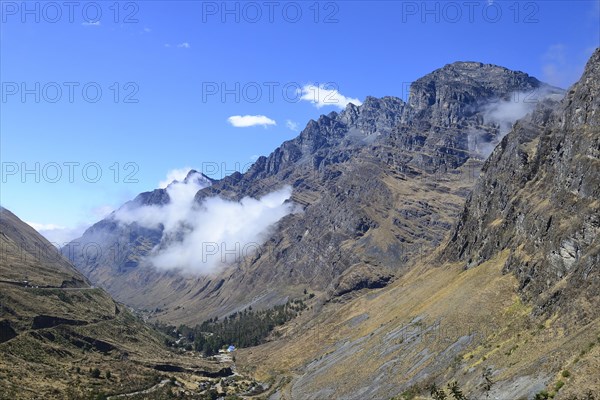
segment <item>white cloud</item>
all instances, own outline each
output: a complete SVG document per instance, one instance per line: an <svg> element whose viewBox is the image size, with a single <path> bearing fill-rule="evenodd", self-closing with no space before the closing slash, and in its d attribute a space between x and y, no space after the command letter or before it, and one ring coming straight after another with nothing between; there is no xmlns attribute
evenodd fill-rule
<svg viewBox="0 0 600 400"><path fill-rule="evenodd" d="M164 189L175 180L179 181L183 181L188 174L192 168L190 167L185 167L183 168L175 169L168 171L167 175L165 179L159 182L158 187Z"/></svg>
<svg viewBox="0 0 600 400"><path fill-rule="evenodd" d="M350 98L343 95L335 88L332 89L323 84L318 86L312 85L306 85L300 90L301 100L308 101L314 104L318 108L326 106L334 106L344 110L348 103L352 103L358 106L362 104L362 102L355 98Z"/></svg>
<svg viewBox="0 0 600 400"><path fill-rule="evenodd" d="M299 128L299 124L293 121L288 119L287 121L286 119L286 127L291 130L295 132L298 132Z"/></svg>
<svg viewBox="0 0 600 400"><path fill-rule="evenodd" d="M87 21L82 23L83 26L87 26L96 27L101 26L101 22L99 20L97 21L91 22Z"/></svg>
<svg viewBox="0 0 600 400"><path fill-rule="evenodd" d="M177 45L178 48L183 48L187 49L191 47L189 43L188 42L184 42Z"/></svg>
<svg viewBox="0 0 600 400"><path fill-rule="evenodd" d="M150 228L157 229L164 225L166 231L174 230L179 226L185 222L186 218L190 216L190 211L193 207L194 201L194 197L198 190L206 186L193 179L187 183L180 180L166 187L167 192L170 198L170 203L166 206L145 206L141 207L129 206L125 206L116 211L116 218L120 221L129 224L135 222L145 227Z"/></svg>
<svg viewBox="0 0 600 400"><path fill-rule="evenodd" d="M25 222L29 225L53 244L60 247L65 245L74 239L80 237L88 226L85 224L80 224L74 227L65 227L60 225L49 223L51 224L43 224L32 222Z"/></svg>
<svg viewBox="0 0 600 400"><path fill-rule="evenodd" d="M163 228L163 234L160 243L143 262L160 269L178 269L195 274L208 274L223 266L239 260L257 250L267 238L275 223L285 216L297 210L293 203L285 201L291 197L291 187L285 187L258 199L246 197L237 202L215 197L206 198L201 204L195 202L194 197L198 190L205 187L202 181L193 179L185 183L179 182L168 186L167 191L171 201L163 206L124 206L116 212L116 219L127 224L134 222L147 228Z"/></svg>
<svg viewBox="0 0 600 400"><path fill-rule="evenodd" d="M497 124L500 129L500 133L504 135L509 132L515 121L523 117L535 108L536 102L533 97L529 101L529 97L533 96L532 92L523 92L511 95L511 100L491 102L484 107L484 122Z"/></svg>
<svg viewBox="0 0 600 400"><path fill-rule="evenodd" d="M266 127L270 125L276 125L276 121L273 120L263 115L246 115L242 116L240 115L236 115L228 118L228 122L235 127L243 127L262 126Z"/></svg>
<svg viewBox="0 0 600 400"><path fill-rule="evenodd" d="M250 156L249 160L250 159L253 163L254 162L259 158L259 155L255 155L257 154Z"/></svg>
<svg viewBox="0 0 600 400"><path fill-rule="evenodd" d="M543 56L544 64L542 68L544 79L551 84L556 85L562 84L564 77L564 70L566 63L566 50L564 45L560 44L556 44L549 47Z"/></svg>
<svg viewBox="0 0 600 400"><path fill-rule="evenodd" d="M69 226L65 226L51 223L46 223L26 222L49 241L55 245L61 247L75 239L81 237L84 232L93 223L90 221L96 221L108 217L113 211L115 207L108 205L101 205L90 209L84 213L86 217L85 220L81 219Z"/></svg>
<svg viewBox="0 0 600 400"><path fill-rule="evenodd" d="M471 150L477 152L485 157L489 156L495 147L500 141L512 128L515 122L534 110L538 103L549 97L559 100L564 96L555 90L547 88L540 88L529 91L522 92L513 92L508 100L495 100L488 103L479 110L483 115L484 122L497 125L500 133L491 141L487 133L474 130L468 133L469 146Z"/></svg>
<svg viewBox="0 0 600 400"><path fill-rule="evenodd" d="M29 222L27 221L25 222L37 231L44 230L48 230L65 229L65 227L60 225L52 224L42 224L33 222Z"/></svg>

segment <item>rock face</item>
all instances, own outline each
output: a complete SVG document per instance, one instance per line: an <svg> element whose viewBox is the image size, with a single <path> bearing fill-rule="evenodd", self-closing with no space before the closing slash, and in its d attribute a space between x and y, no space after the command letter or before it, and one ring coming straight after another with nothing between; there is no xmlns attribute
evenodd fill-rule
<svg viewBox="0 0 600 400"><path fill-rule="evenodd" d="M516 92L526 92L533 94L544 86L535 78L523 73L493 65L474 62L458 62L446 66L414 82L411 86L409 104L419 118L427 117L433 124L441 126L450 126L458 123L466 117L472 116L490 101L490 93L494 93L500 99L506 100Z"/></svg>
<svg viewBox="0 0 600 400"><path fill-rule="evenodd" d="M468 200L443 256L448 259L463 261L468 268L478 265L506 248L511 250L504 269L516 274L520 282L520 291L524 297L535 301L538 313L552 314L559 308L576 309L578 317L584 321L600 316L600 311L597 306L600 292L599 272L600 254L600 95L600 50L596 50L587 65L581 80L570 89L562 102L557 107L542 102L531 116L518 122L512 131L495 150L482 169L483 176Z"/></svg>
<svg viewBox="0 0 600 400"><path fill-rule="evenodd" d="M198 192L195 198L199 203L212 195L237 200L247 196L258 197L288 184L293 188L292 200L302 206L304 212L284 217L258 252L214 276L191 277L172 272L159 272L139 265L139 260L160 242L161 230L147 231L136 225L122 226L109 218L93 226L74 242L81 246L93 241L103 246L103 257L95 259L76 255L71 259L93 282L106 288L118 299L136 307L167 310L165 318L175 322L196 322L200 319L225 314L248 306L267 307L299 294L306 288L319 292L337 293L340 284L348 289L372 286L370 282L388 282L380 279L402 272L408 263L439 244L451 228L482 164L481 158L471 140L475 132L479 140L494 143L501 135L497 122L485 120L485 105L508 98L515 92L524 92L548 87L526 74L495 66L469 62L449 64L412 84L409 103L394 97L374 98L368 96L360 107L350 104L340 113L333 112L309 123L297 138L284 143L267 157L260 157L245 174L235 173ZM165 192L156 191L138 196L138 204L165 204ZM369 265L361 269L359 281L349 284L352 279L340 280L346 270L355 265ZM116 256L107 257L115 243L120 251Z"/></svg>
<svg viewBox="0 0 600 400"><path fill-rule="evenodd" d="M381 288L386 286L392 277L389 275L383 274L378 269L365 265L360 265L356 266L352 266L344 271L337 280L333 287L333 295L340 296L344 294L366 288L371 289Z"/></svg>

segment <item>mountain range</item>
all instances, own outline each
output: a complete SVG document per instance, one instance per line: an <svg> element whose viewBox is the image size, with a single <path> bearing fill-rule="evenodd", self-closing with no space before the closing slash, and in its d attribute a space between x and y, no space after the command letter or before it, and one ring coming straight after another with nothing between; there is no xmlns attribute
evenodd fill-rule
<svg viewBox="0 0 600 400"><path fill-rule="evenodd" d="M155 316L175 322L192 323L252 306L265 308L282 303L308 289L330 297L364 287L383 287L393 276L401 275L412 259L437 247L451 228L478 174L487 151L505 132L505 124L524 114L543 98L561 96L562 90L551 87L526 74L491 65L471 62L458 62L446 66L414 82L408 103L396 97L367 98L360 107L350 103L344 111L321 116L317 121L310 121L298 137L284 143L267 157L260 157L246 173L235 173L209 185L196 193L195 200L198 206L215 195L235 202L247 197L260 198L288 184L292 190L290 201L301 206L302 212L292 213L282 218L260 244L259 250L208 275L195 276L175 272L175 268L165 271L142 262L165 238L164 225L149 229L137 222L125 223L114 214L94 225L66 249L83 248L91 243L102 247L102 257L91 259L83 252L72 252L71 261L94 283L105 288L117 299L138 308L162 311ZM140 194L128 207L162 206L170 202L166 188ZM110 248L122 249L116 258Z"/></svg>
<svg viewBox="0 0 600 400"><path fill-rule="evenodd" d="M283 143L267 157L259 157L249 170L216 181L192 170L184 180L138 196L89 228L56 255L48 242L4 208L0 222L2 246L1 281L0 383L12 394L27 389L15 383L15 377L49 396L65 391L73 379L75 365L114 369L123 383L126 369L147 385L160 364L179 372L194 369L217 375L225 365L164 348L165 337L132 313L176 326L181 331L207 320L214 322L304 299L307 306L294 318L279 325L260 345L235 350L235 373L266 383L262 399L443 399L525 399L590 400L600 398L600 94L600 49L596 49L578 82L564 92L524 73L477 62L454 62L412 82L407 102L397 97L366 98L364 102L310 121L297 137ZM77 381L82 388L96 381L85 376ZM235 238L236 242L220 249L222 238Z"/></svg>

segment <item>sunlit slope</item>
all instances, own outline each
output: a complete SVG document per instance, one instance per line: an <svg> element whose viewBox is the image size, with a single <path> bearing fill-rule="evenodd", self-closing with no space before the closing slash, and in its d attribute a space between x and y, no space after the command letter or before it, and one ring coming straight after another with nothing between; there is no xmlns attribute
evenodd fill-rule
<svg viewBox="0 0 600 400"><path fill-rule="evenodd" d="M149 388L162 378L154 366L161 364L171 364L210 371L217 371L221 366L198 359L175 354L164 347L164 337L132 315L126 307L117 303L102 289L91 287L75 268L54 250L47 241L6 209L2 209L0 217L0 240L3 247L0 262L0 398L8 399L47 398L65 398L80 399L101 394L127 393ZM100 376L92 374L96 368ZM38 253L37 248L47 253Z"/></svg>
<svg viewBox="0 0 600 400"><path fill-rule="evenodd" d="M320 311L288 328L283 339L244 353L240 358L245 366L259 376L287 376L279 380L280 390L274 398L387 398L401 394L427 396L432 383L442 387L455 380L470 398L527 399L537 398L574 399L595 399L600 395L600 183L600 104L597 94L600 89L600 50L596 50L579 82L572 87L559 105L541 101L531 115L519 121L498 146L484 166L482 172L447 243L428 257L414 260L413 268L389 287L325 304Z"/></svg>

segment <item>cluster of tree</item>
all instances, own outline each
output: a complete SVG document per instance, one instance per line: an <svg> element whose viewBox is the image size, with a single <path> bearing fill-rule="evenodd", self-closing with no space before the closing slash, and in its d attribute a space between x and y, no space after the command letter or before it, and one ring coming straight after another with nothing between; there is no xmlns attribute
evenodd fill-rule
<svg viewBox="0 0 600 400"><path fill-rule="evenodd" d="M174 345L177 340L189 350L194 349L208 356L214 355L221 349L230 345L237 347L249 347L261 344L274 328L283 324L294 318L308 306L301 300L297 299L267 310L255 311L250 307L242 311L234 313L220 320L216 317L205 321L193 328L183 325L177 328L160 323L154 324L157 328L173 338L167 344Z"/></svg>
<svg viewBox="0 0 600 400"><path fill-rule="evenodd" d="M249 347L261 344L274 328L283 324L296 317L306 306L302 300L296 300L283 304L267 310L254 311L250 308L230 315L221 320L216 318L206 321L183 334L193 341L195 350L203 352L207 356L212 355L225 346L232 345L239 347Z"/></svg>
<svg viewBox="0 0 600 400"><path fill-rule="evenodd" d="M448 384L447 387L450 394L456 400L468 400L466 396L463 393L458 383L455 381ZM434 384L430 388L430 393L434 400L445 400L449 398L445 391Z"/></svg>

